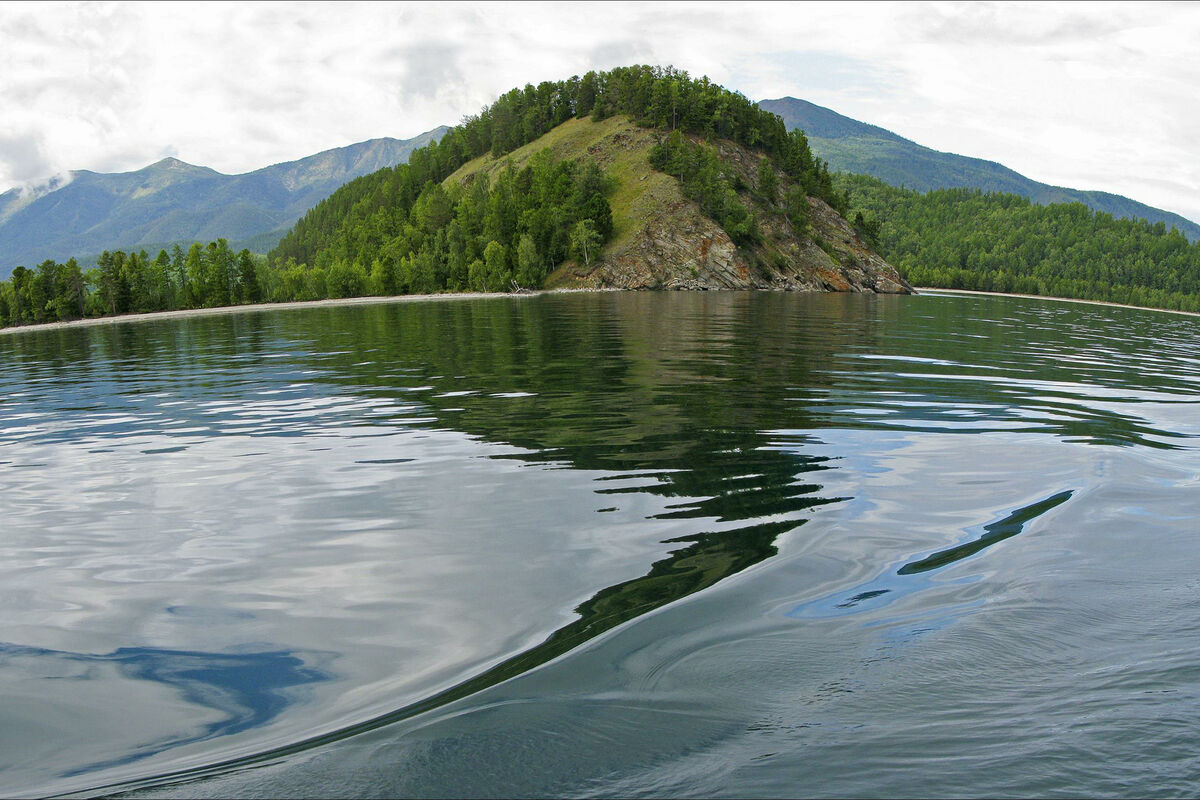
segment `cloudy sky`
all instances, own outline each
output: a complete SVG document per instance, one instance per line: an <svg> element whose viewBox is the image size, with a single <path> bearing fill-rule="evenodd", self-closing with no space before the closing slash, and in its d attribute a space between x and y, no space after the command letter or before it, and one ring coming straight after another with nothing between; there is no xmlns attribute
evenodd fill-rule
<svg viewBox="0 0 1200 800"><path fill-rule="evenodd" d="M512 87L631 63L672 64L759 100L794 95L886 128L935 149L996 160L1042 182L1119 193L1200 221L1200 3L1018 3L604 3L235 3L0 3L0 190L39 181L73 168L107 172L137 169L168 155L234 174L372 137L407 138L441 124L454 124Z"/></svg>

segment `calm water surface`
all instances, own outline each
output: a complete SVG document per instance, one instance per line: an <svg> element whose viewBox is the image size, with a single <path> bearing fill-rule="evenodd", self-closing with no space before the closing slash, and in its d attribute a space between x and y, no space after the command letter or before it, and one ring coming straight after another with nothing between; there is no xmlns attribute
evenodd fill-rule
<svg viewBox="0 0 1200 800"><path fill-rule="evenodd" d="M0 796L110 792L143 796L874 796L1197 795L1200 783L1200 319L1144 311L1013 298L812 296L739 293L656 293L452 300L243 314L0 335Z"/></svg>

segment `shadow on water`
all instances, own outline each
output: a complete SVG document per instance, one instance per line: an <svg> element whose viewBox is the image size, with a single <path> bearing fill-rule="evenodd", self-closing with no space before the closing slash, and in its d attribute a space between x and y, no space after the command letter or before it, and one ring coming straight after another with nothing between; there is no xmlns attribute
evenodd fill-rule
<svg viewBox="0 0 1200 800"><path fill-rule="evenodd" d="M897 571L898 576L924 572L936 569L966 558L992 545L1021 533L1027 523L1072 498L1073 491L1067 490L1016 510L1004 518L983 527L984 533L978 539L934 553L926 557L907 563Z"/></svg>

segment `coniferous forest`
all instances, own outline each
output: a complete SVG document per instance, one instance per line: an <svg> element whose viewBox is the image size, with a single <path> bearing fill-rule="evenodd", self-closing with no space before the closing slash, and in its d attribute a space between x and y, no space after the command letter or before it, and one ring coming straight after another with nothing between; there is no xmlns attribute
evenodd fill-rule
<svg viewBox="0 0 1200 800"><path fill-rule="evenodd" d="M1040 206L1019 195L964 189L943 189L922 193L894 187L865 175L840 175L836 182L840 191L848 192L851 214L861 234L915 286L1017 293L1074 298L1200 312L1200 243L1189 243L1182 233L1159 222L1119 219L1076 203Z"/></svg>
<svg viewBox="0 0 1200 800"><path fill-rule="evenodd" d="M571 257L585 264L594 259L613 230L605 175L592 162L558 162L542 153L521 169L507 168L492 180L483 175L463 186L444 183L461 165L486 154L501 158L570 119L585 117L598 121L620 114L643 126L706 139L727 139L762 153L771 176L777 168L808 192L841 207L826 164L813 156L802 133L787 131L780 117L760 109L742 95L672 68L634 66L511 90L432 144L411 153L409 161L350 181L307 213L264 259L231 251L224 240L157 255L105 252L97 268L84 274L73 260L14 271L13 279L0 285L0 323L14 325L134 312L222 306L229 304L465 290L492 291L540 287L547 273ZM712 217L727 227L735 241L752 240L757 226L749 211L727 196L724 177L709 156L684 158L677 136L662 157L664 169L685 169L684 183Z"/></svg>
<svg viewBox="0 0 1200 800"><path fill-rule="evenodd" d="M1117 219L1076 204L1038 206L1021 197L959 189L917 193L857 175L832 176L799 131L788 132L782 120L737 93L671 68L634 66L511 90L432 144L412 152L408 162L354 179L308 211L265 258L244 250L235 254L224 239L158 253L109 251L86 273L73 259L17 269L0 287L0 325L6 326L143 312L267 302L450 291L504 291L542 286L547 275L570 258L585 265L594 260L612 234L611 181L595 163L585 159L557 161L545 150L523 164L460 182L446 180L463 166L485 155L500 159L571 119L622 116L663 133L649 155L652 168L678 178L681 189L741 247L761 242L759 219L738 196L748 188L704 140L727 139L760 154L756 191L775 195L781 174L789 179L787 196L769 198L803 231L811 195L853 218L857 231L914 285L1061 296L1200 311L1200 247L1164 225Z"/></svg>

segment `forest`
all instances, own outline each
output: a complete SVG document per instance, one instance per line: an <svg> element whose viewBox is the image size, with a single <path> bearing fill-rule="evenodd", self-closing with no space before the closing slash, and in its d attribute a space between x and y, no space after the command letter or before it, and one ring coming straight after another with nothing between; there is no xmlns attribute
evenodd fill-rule
<svg viewBox="0 0 1200 800"><path fill-rule="evenodd" d="M642 126L663 131L661 167L679 176L687 192L740 243L754 240L758 223L735 195L748 187L731 185L714 152L682 137L731 140L763 154L760 182L772 187L777 169L805 191L840 207L845 196L835 192L827 164L813 156L802 133L787 131L781 119L737 93L670 67L634 66L511 90L430 145L412 152L408 162L352 180L310 210L263 260L245 251L233 253L225 240L157 254L105 252L96 268L83 273L73 260L15 271L11 280L0 285L0 324L15 325L135 312L221 306L230 304L463 290L496 291L540 287L546 275L569 258L586 264L594 260L613 230L607 177L591 162L555 162L547 153L535 157L523 169L507 168L492 180L483 175L464 186L446 185L446 179L464 164L483 155L504 156L572 118L626 116ZM792 214L800 225L806 205L791 197Z"/></svg>
<svg viewBox="0 0 1200 800"><path fill-rule="evenodd" d="M873 178L860 175L838 175L835 184L845 194L859 233L914 286L1018 293L1082 299L1200 312L1200 243L1190 243L1181 232L1160 222L1120 219L1077 203L1038 205L1019 195L957 188L922 193L894 187Z"/></svg>
<svg viewBox="0 0 1200 800"><path fill-rule="evenodd" d="M850 218L861 235L914 285L1061 296L1200 311L1200 247L1161 223L1120 220L1077 204L1038 206L1019 196L959 189L914 193L862 175L832 175L825 162L814 156L802 131L787 131L783 121L737 93L670 67L633 66L514 89L428 146L413 151L408 162L354 179L309 210L266 257L232 250L225 239L157 253L108 251L85 273L73 259L19 268L0 287L0 325L9 326L120 314L267 302L450 291L505 291L540 288L548 274L571 258L586 266L597 257L612 234L611 179L589 159L556 161L546 150L518 169L510 164L492 177L480 174L462 184L446 180L465 164L484 155L501 158L572 118L622 116L661 133L649 156L652 168L678 178L682 190L740 246L754 246L762 236L748 193L783 212L799 232L807 225L808 196L819 197ZM749 187L707 142L728 139L760 154L755 187Z"/></svg>
<svg viewBox="0 0 1200 800"><path fill-rule="evenodd" d="M133 313L231 305L262 302L265 298L260 279L263 261L246 250L234 253L224 238L204 246L194 242L186 252L178 245L152 259L144 250L137 253L103 252L96 267L84 272L73 258L61 264L49 259L33 270L17 266L8 282L0 283L0 324L8 326Z"/></svg>

